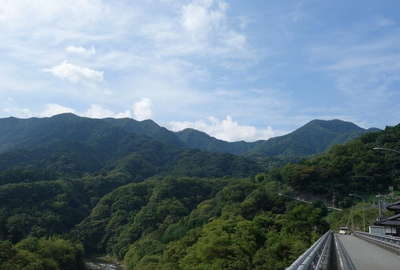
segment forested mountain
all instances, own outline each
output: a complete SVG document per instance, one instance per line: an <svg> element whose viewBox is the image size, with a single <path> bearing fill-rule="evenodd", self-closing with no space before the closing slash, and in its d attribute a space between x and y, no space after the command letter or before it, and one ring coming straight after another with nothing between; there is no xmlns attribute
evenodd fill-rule
<svg viewBox="0 0 400 270"><path fill-rule="evenodd" d="M363 196L382 194L389 193L389 187L393 187L396 190L400 190L400 125L392 127L387 127L384 131L365 134L362 136L342 145L335 145L327 152L318 156L304 160L296 164L289 164L281 168L272 170L266 174L266 178L277 180L289 186L296 192L302 194L314 194L329 201L335 199L337 204L342 207L349 206L354 199L348 194L356 194ZM373 149L377 147L389 149L385 150Z"/></svg>
<svg viewBox="0 0 400 270"><path fill-rule="evenodd" d="M202 132L192 129L187 129L177 133L179 137L187 146L214 152L225 152L229 153L249 156L270 157L282 156L289 157L301 157L321 153L333 145L344 143L365 133L369 132L378 131L378 129L363 129L352 123L339 120L314 120L286 135L265 140L258 141L251 143L244 142L244 141L231 143L216 139Z"/></svg>
<svg viewBox="0 0 400 270"><path fill-rule="evenodd" d="M37 270L56 270L81 269L84 249L87 255L110 255L123 261L128 270L161 269L169 270L236 269L278 270L286 267L329 227L326 221L327 210L320 202L312 205L295 202L282 195L299 194L319 195L322 200L331 201L334 195L339 206L346 207L353 203L348 193L372 194L387 191L390 185L400 190L400 156L393 152L372 150L375 146L400 150L400 126L389 127L382 131L357 136L365 131L352 124L339 121L313 121L291 134L270 140L278 142L271 149L289 154L297 151L284 149L283 144L296 149L306 145L311 149L324 150L316 141L326 145L357 137L342 145L333 146L328 152L296 163L265 171L250 159L232 154L207 152L189 148L180 136L158 126L152 121L139 122L127 119L110 119L96 120L65 114L50 118L21 120L13 118L1 119L7 125L1 126L0 187L0 269L23 269L33 261ZM148 125L152 132L146 132Z"/></svg>
<svg viewBox="0 0 400 270"><path fill-rule="evenodd" d="M328 226L322 219L326 213L323 209L309 205L303 205L289 201L279 196L276 183L258 183L248 180L216 179L168 178L166 179L154 179L138 184L132 184L119 188L103 197L85 220L75 228L73 233L82 241L88 251L111 254L123 259L128 269L198 269L249 269L267 270L272 269L283 269L317 238Z"/></svg>
<svg viewBox="0 0 400 270"><path fill-rule="evenodd" d="M12 117L0 119L0 153L16 149L33 148L44 143L47 144L60 141L74 141L90 145L95 144L100 140L104 133L119 133L140 135L144 135L157 141L171 145L177 146L182 145L173 133L159 126L151 120L146 120L141 122L131 119L95 119L80 117L70 113L66 113L47 118L40 118L20 119Z"/></svg>
<svg viewBox="0 0 400 270"><path fill-rule="evenodd" d="M343 143L364 133L378 130L374 129L365 130L352 123L339 120L314 120L302 127L289 134L264 141L259 141L251 143L245 142L226 142L212 137L202 132L192 129L188 129L175 133L159 126L151 120L139 121L131 119L93 119L81 117L67 113L48 118L36 118L26 119L8 118L0 119L0 153L17 149L31 149L43 144L52 145L60 141L75 142L94 148L99 146L105 134L116 133L112 136L123 136L117 133L123 133L127 135L145 136L149 139L177 148L196 149L207 151L259 157L294 156L299 157L321 153L334 144Z"/></svg>
<svg viewBox="0 0 400 270"><path fill-rule="evenodd" d="M244 158L227 154L214 154L182 147L175 139L174 134L149 120L140 122L130 119L105 119L101 120L78 117L72 114L64 114L49 118L20 119L10 118L0 120L0 135L0 181L16 170L28 172L33 168L39 168L47 175L80 176L86 173L98 173L115 169L128 171L134 178L143 179L152 175L170 173L177 175L204 176L244 176L261 170L257 164Z"/></svg>

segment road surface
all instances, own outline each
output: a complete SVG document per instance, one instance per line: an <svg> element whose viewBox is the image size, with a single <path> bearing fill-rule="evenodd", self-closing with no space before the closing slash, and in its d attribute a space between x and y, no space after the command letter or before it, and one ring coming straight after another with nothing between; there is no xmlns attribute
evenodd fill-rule
<svg viewBox="0 0 400 270"><path fill-rule="evenodd" d="M347 252L351 258L357 270L400 270L400 256L397 255L387 250L351 235L338 235L338 236L344 247Z"/></svg>

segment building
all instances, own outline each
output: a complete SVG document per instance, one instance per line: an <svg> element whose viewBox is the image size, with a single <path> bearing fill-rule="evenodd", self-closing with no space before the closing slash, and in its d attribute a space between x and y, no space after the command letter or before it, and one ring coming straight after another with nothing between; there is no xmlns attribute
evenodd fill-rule
<svg viewBox="0 0 400 270"><path fill-rule="evenodd" d="M387 205L386 209L390 210L395 212L395 215L385 218L380 217L375 223L375 225L384 227L385 235L400 236L400 201L397 201L397 202Z"/></svg>

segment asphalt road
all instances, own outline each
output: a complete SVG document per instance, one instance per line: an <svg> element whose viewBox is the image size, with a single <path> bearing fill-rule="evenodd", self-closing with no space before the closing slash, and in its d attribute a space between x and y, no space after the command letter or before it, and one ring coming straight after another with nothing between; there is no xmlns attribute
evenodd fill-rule
<svg viewBox="0 0 400 270"><path fill-rule="evenodd" d="M338 235L338 236L347 252L351 258L357 270L400 270L400 256L397 255L387 250L351 235Z"/></svg>

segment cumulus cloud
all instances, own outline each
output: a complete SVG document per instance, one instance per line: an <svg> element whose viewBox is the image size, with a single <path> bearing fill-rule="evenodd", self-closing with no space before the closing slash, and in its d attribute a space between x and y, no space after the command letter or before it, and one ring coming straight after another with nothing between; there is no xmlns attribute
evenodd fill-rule
<svg viewBox="0 0 400 270"><path fill-rule="evenodd" d="M89 108L83 115L87 117L94 118L109 118L107 117L114 118L127 118L131 117L131 113L128 110L124 112L118 113L116 113L101 106L96 104L92 104Z"/></svg>
<svg viewBox="0 0 400 270"><path fill-rule="evenodd" d="M33 116L34 115L32 111L28 108L10 107L5 107L0 110L1 113L7 115L7 116L11 116L23 118L28 118Z"/></svg>
<svg viewBox="0 0 400 270"><path fill-rule="evenodd" d="M193 54L203 54L208 56L212 54L219 57L229 59L239 59L248 58L252 53L249 48L246 35L242 32L239 32L236 28L240 29L239 23L235 26L228 18L228 12L229 6L225 0L193 0L185 3L181 3L176 7L178 20L163 20L144 25L141 32L148 38L153 40L159 53L163 55L168 55L183 56Z"/></svg>
<svg viewBox="0 0 400 270"><path fill-rule="evenodd" d="M96 51L94 47L93 46L90 48L86 48L79 46L74 46L72 45L65 48L65 51L72 54L75 54L83 56L91 56L96 54Z"/></svg>
<svg viewBox="0 0 400 270"><path fill-rule="evenodd" d="M82 116L92 118L99 118L97 119L106 118L132 118L133 113L134 118L138 120L143 120L151 118L152 113L151 108L151 100L147 98L143 98L134 104L131 112L130 110L126 110L122 112L116 112L102 106L98 104L92 104L85 110L80 111L61 105L52 103L46 105L44 110L38 114L42 117L50 117L58 114L65 113L73 113ZM32 115L31 111L25 113Z"/></svg>
<svg viewBox="0 0 400 270"><path fill-rule="evenodd" d="M140 101L136 102L133 106L133 117L138 120L143 120L150 119L152 116L152 103L150 99L148 98L142 98Z"/></svg>
<svg viewBox="0 0 400 270"><path fill-rule="evenodd" d="M85 111L78 111L72 108L64 106L59 104L52 103L50 104L46 104L45 108L38 116L45 117L49 117L60 114L65 113L73 113L82 116L92 118L127 118L131 117L131 113L128 109L124 112L114 112L101 106L97 104L93 104ZM29 111L30 115L33 113Z"/></svg>
<svg viewBox="0 0 400 270"><path fill-rule="evenodd" d="M194 1L182 7L182 13L181 22L183 27L188 31L194 34L205 34L218 27L222 22L225 17L225 13L227 9L227 4L223 1L203 0L198 1ZM217 2L214 9L213 9L215 1Z"/></svg>
<svg viewBox="0 0 400 270"><path fill-rule="evenodd" d="M273 130L270 126L265 129L257 129L255 126L241 125L236 121L234 121L231 116L226 116L226 119L220 120L214 117L209 117L206 121L202 120L197 121L193 122L186 121L180 122L174 121L169 123L168 126L171 130L175 131L179 131L187 128L191 128L203 131L216 138L223 140L232 142L233 141L245 140L246 141L254 141L264 139L268 139L275 136L282 135L282 131Z"/></svg>
<svg viewBox="0 0 400 270"><path fill-rule="evenodd" d="M40 114L40 116L45 117L50 117L54 115L65 113L75 113L75 110L71 108L67 107L57 104L47 104L45 108Z"/></svg>
<svg viewBox="0 0 400 270"><path fill-rule="evenodd" d="M193 49L193 51L200 51L219 55L220 56L227 56L228 58L247 57L250 52L248 49L247 39L245 35L237 31L228 21L228 14L227 14L229 5L223 0L195 0L181 7L181 26L184 31L181 36L185 42L190 43L188 47Z"/></svg>
<svg viewBox="0 0 400 270"><path fill-rule="evenodd" d="M95 70L77 65L72 64L67 61L65 61L60 64L48 69L44 69L45 72L48 72L55 76L59 78L68 80L74 83L82 81L88 81L99 82L103 81L103 73L105 72Z"/></svg>
<svg viewBox="0 0 400 270"><path fill-rule="evenodd" d="M14 83L19 83L19 75L23 70L25 83L22 87L13 85L13 89L25 89L28 81L30 91L35 95L40 92L41 103L28 105L36 112L40 112L47 102L63 104L65 100L85 107L77 111L81 116L85 114L96 117L119 115L119 111L111 103L125 106L123 110L128 108L131 116L140 120L152 117L151 102L157 103L162 100L173 104L174 110L168 109L169 119L174 119L172 113L178 112L183 108L200 106L213 97L206 91L202 91L204 84L198 87L197 82L216 81L211 72L216 64L219 68L226 59L239 58L241 67L245 62L241 49L248 46L245 33L239 28L239 22L232 18L227 0L212 0L162 1L154 7L154 1L140 0L135 4L125 0L118 4L100 0L72 0L64 3L52 0L40 0L40 6L29 0L5 1L0 7L0 19L3 41L0 45L0 51L4 53L5 70L14 67L13 72L7 71L7 80ZM103 104L107 99L106 113L97 107L89 108L92 104ZM74 83L81 83L78 88L70 84L48 79L53 77ZM30 67L45 67L42 71L48 72L38 76L37 70ZM103 89L111 86L119 91L107 91ZM140 97L149 97L151 101L140 101ZM105 83L94 86L89 82L101 82ZM133 83L140 90L131 91ZM2 88L8 90L3 79ZM132 100L139 101L134 106ZM86 86L92 87L87 92ZM110 74L106 79L104 73ZM206 87L212 89L212 85Z"/></svg>

